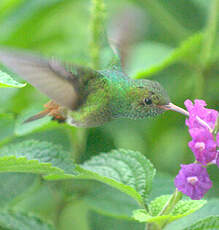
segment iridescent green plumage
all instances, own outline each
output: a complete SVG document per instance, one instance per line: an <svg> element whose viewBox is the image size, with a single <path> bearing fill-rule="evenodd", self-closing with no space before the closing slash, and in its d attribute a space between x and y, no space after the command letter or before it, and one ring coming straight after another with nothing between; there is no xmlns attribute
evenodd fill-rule
<svg viewBox="0 0 219 230"><path fill-rule="evenodd" d="M34 118L39 118L46 114L53 115L58 113L71 125L83 127L89 127L98 126L113 119L121 118L140 119L144 118L148 116L153 116L163 112L164 110L162 106L170 103L169 98L165 91L159 83L154 81L139 79L141 80L134 80L130 78L123 73L116 57L113 63L105 70L96 71L89 68L59 62L54 59L50 60L24 53L0 50L0 61L44 93L59 105L59 109L54 111L48 110L48 113L43 113Z"/></svg>
<svg viewBox="0 0 219 230"><path fill-rule="evenodd" d="M150 116L154 116L165 111L157 106L161 105L165 105L169 103L169 98L165 91L158 82L147 80L132 80L117 68L107 70L97 71L96 76L91 78L89 74L86 84L83 89L83 101L80 107L76 110L68 112L68 123L78 126L86 127L93 126L98 126L113 119L120 118L141 119ZM152 101L147 106L146 100ZM83 79L86 79L86 76L79 76Z"/></svg>

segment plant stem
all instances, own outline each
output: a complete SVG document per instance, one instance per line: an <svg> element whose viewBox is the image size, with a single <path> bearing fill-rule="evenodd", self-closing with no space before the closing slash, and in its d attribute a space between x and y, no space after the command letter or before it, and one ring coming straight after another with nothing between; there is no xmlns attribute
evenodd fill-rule
<svg viewBox="0 0 219 230"><path fill-rule="evenodd" d="M76 137L77 143L75 141L76 150L74 156L74 158L77 163L80 162L80 158L81 154L83 154L85 152L86 148L87 138L87 134L88 134L86 129L84 128L78 128L76 133Z"/></svg>
<svg viewBox="0 0 219 230"><path fill-rule="evenodd" d="M69 127L67 130L68 134L71 144L72 153L74 161L77 163L81 162L80 161L80 157L82 153L83 154L86 148L87 138L87 130L85 128L81 128Z"/></svg>
<svg viewBox="0 0 219 230"><path fill-rule="evenodd" d="M204 72L211 56L212 51L216 35L218 19L219 9L219 0L212 0L212 3L210 8L209 15L207 23L205 30L204 35L200 57L200 66L198 70L196 72L196 91L195 96L198 97L202 97L204 92L205 80Z"/></svg>
<svg viewBox="0 0 219 230"><path fill-rule="evenodd" d="M182 196L182 193L180 192L176 189L175 191L164 207L159 214L159 216L164 215L166 215L170 213L175 206L178 201L181 200Z"/></svg>
<svg viewBox="0 0 219 230"><path fill-rule="evenodd" d="M215 127L213 133L216 137L217 132L218 134L219 128L219 116L216 121Z"/></svg>
<svg viewBox="0 0 219 230"><path fill-rule="evenodd" d="M102 0L92 0L92 6L91 25L92 39L91 41L90 48L91 64L94 69L96 69L100 68L100 54L102 43L102 37L104 29L105 14L105 10L104 1ZM80 156L84 151L86 147L87 134L87 130L82 128L78 128L74 131L71 129L69 129L69 135L72 140L73 144L72 146L74 149L74 158L76 162L78 162L80 158Z"/></svg>
<svg viewBox="0 0 219 230"><path fill-rule="evenodd" d="M182 193L176 189L175 191L167 202L164 207L158 215L158 216L167 215L171 212L179 200L181 200L182 197ZM163 227L167 224L165 223L158 227L157 225L150 223L147 224L145 229L150 230L163 229Z"/></svg>
<svg viewBox="0 0 219 230"><path fill-rule="evenodd" d="M219 9L219 0L212 0L212 3L210 8L209 15L207 23L205 30L204 38L202 46L202 48L200 57L201 69L204 70L209 61L213 47L216 35L218 19Z"/></svg>
<svg viewBox="0 0 219 230"><path fill-rule="evenodd" d="M157 21L158 21L167 32L173 36L177 43L182 41L186 39L190 34L188 30L183 27L172 14L167 11L157 0L138 0L136 1L140 4L143 4Z"/></svg>
<svg viewBox="0 0 219 230"><path fill-rule="evenodd" d="M93 5L92 9L91 28L92 34L91 49L92 67L96 69L98 69L100 66L100 52L102 44L102 37L104 29L105 14L105 10L104 1L102 0L92 0L92 5Z"/></svg>

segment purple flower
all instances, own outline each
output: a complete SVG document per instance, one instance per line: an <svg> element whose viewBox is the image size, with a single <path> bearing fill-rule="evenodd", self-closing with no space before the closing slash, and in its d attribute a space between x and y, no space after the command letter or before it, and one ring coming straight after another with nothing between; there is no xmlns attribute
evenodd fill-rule
<svg viewBox="0 0 219 230"><path fill-rule="evenodd" d="M219 150L217 150L216 161L216 163L219 169ZM218 131L216 138L217 145L219 148L219 133Z"/></svg>
<svg viewBox="0 0 219 230"><path fill-rule="evenodd" d="M207 129L201 128L194 128L189 130L190 134L193 140L188 143L189 148L190 147L194 154L197 161L204 165L206 165L210 162L212 162L216 157L217 152L216 149L216 142L215 142L213 134Z"/></svg>
<svg viewBox="0 0 219 230"><path fill-rule="evenodd" d="M177 189L188 196L192 199L194 200L198 200L202 198L207 191L212 187L212 183L210 179L209 178L206 168L204 168L199 164L189 164L187 165L181 165L181 169L175 179L175 185Z"/></svg>
<svg viewBox="0 0 219 230"><path fill-rule="evenodd" d="M206 109L205 106L207 105L205 101L196 99L194 104L190 100L186 100L184 103L189 113L189 117L190 118L186 119L186 124L190 129L193 128L199 128L209 126L213 130L218 116L218 111L211 109ZM203 121L205 122L200 122L200 118ZM203 124L206 123L207 125Z"/></svg>

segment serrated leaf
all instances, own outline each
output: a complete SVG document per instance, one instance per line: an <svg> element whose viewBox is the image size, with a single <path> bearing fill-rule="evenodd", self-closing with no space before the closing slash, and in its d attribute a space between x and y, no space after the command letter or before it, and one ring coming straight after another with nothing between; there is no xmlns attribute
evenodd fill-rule
<svg viewBox="0 0 219 230"><path fill-rule="evenodd" d="M171 223L165 227L165 230L176 230L174 229L180 230L184 230L184 228L188 228L195 223L200 221L203 219L213 215L217 216L219 212L219 200L217 199L213 199L209 201L208 200L207 204L202 207L202 208L195 212L190 215L188 215L185 217Z"/></svg>
<svg viewBox="0 0 219 230"><path fill-rule="evenodd" d="M171 197L171 195L163 195L159 197L158 197L152 201L151 201L149 206L150 214L153 216L157 216L162 210L165 205Z"/></svg>
<svg viewBox="0 0 219 230"><path fill-rule="evenodd" d="M134 79L145 78L146 78L163 70L169 66L177 62L186 63L193 63L193 64L199 61L199 55L201 48L202 41L203 35L199 33L194 35L186 40L177 48L163 61L162 62L147 69L139 72L133 76Z"/></svg>
<svg viewBox="0 0 219 230"><path fill-rule="evenodd" d="M185 216L190 214L196 211L202 207L207 202L204 200L180 200L175 206L174 208L170 214L172 216L176 216L181 215ZM171 197L171 195L163 195L159 197L152 201L151 202L149 206L150 213L152 216L156 216L161 212L165 205Z"/></svg>
<svg viewBox="0 0 219 230"><path fill-rule="evenodd" d="M185 216L190 214L198 210L206 204L208 202L205 200L180 200L176 205L172 212L170 213L175 216L180 215L181 215Z"/></svg>
<svg viewBox="0 0 219 230"><path fill-rule="evenodd" d="M210 216L195 223L189 227L188 228L184 228L184 230L214 230L219 229L219 216Z"/></svg>
<svg viewBox="0 0 219 230"><path fill-rule="evenodd" d="M115 150L109 153L94 157L89 161L80 166L79 165L75 167L67 153L61 148L46 142L40 142L31 140L33 141L26 141L22 143L12 145L6 148L1 149L0 154L0 172L23 172L43 174L45 179L53 180L69 178L86 179L94 179L110 185L129 195L138 201L143 206L151 190L152 182L155 170L150 162L142 155L138 152L121 150Z"/></svg>
<svg viewBox="0 0 219 230"><path fill-rule="evenodd" d="M79 175L79 178L94 179L108 184L131 196L143 205L146 201L151 190L153 178L155 174L155 170L152 164L141 153L128 150L121 150L112 151L106 154L101 154L84 163L81 168L77 168L81 175Z"/></svg>
<svg viewBox="0 0 219 230"><path fill-rule="evenodd" d="M20 143L11 145L0 150L0 172L21 172L41 174L48 175L53 174L54 179L67 178L71 178L76 175L75 166L67 152L63 151L62 147L46 142L40 142L32 140L28 140L30 141L25 141Z"/></svg>
<svg viewBox="0 0 219 230"><path fill-rule="evenodd" d="M4 88L8 87L15 88L21 88L27 85L25 84L27 83L23 84L18 82L11 78L7 73L3 72L0 69L0 87Z"/></svg>
<svg viewBox="0 0 219 230"><path fill-rule="evenodd" d="M146 222L152 218L152 216L144 209L136 209L138 210L134 210L133 213L133 218L138 221L141 222Z"/></svg>
<svg viewBox="0 0 219 230"><path fill-rule="evenodd" d="M171 222L177 219L179 219L192 213L196 211L202 207L206 202L205 200L180 200L173 209L170 214L166 215L158 216L160 212L161 212L165 205L167 203L171 196L169 195L164 195L157 198L150 203L149 208L149 212L148 214L146 210L135 210L133 213L133 217L137 220L141 222L155 223L161 226L164 222L166 224Z"/></svg>
<svg viewBox="0 0 219 230"><path fill-rule="evenodd" d="M41 219L30 214L15 212L11 211L1 210L0 213L0 225L3 229L4 228L11 230L40 230L54 230L54 227L51 225L41 220Z"/></svg>

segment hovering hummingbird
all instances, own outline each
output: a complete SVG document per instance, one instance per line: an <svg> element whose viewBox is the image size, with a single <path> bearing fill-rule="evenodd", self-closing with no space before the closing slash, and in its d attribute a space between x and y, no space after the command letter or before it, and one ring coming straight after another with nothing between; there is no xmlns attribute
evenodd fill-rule
<svg viewBox="0 0 219 230"><path fill-rule="evenodd" d="M0 61L14 72L45 94L52 100L45 105L45 110L27 120L29 122L43 117L49 115L60 121L64 121L71 125L81 127L92 127L99 126L114 119L120 118L141 119L150 116L155 116L167 110L173 110L187 115L186 111L172 104L165 90L158 82L144 79L131 79L123 72L119 63L119 58L115 57L116 63L111 65L108 69L102 70L94 70L88 67L84 67L58 61L54 59L47 59L39 56L18 51L13 51L0 49Z"/></svg>

